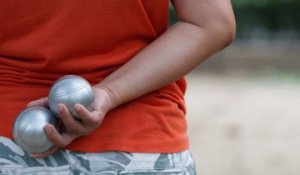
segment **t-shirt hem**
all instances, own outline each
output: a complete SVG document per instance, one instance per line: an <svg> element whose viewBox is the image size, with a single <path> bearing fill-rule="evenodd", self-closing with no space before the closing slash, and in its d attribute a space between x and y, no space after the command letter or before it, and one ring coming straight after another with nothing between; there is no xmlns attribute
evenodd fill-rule
<svg viewBox="0 0 300 175"><path fill-rule="evenodd" d="M117 141L108 143L104 143L100 144L98 143L82 145L77 145L71 144L65 148L71 151L86 152L99 152L116 151L131 152L152 153L175 153L183 151L189 149L189 144L188 139L182 139L180 140L174 141L156 142L152 142L148 141L147 143L139 143L124 141Z"/></svg>

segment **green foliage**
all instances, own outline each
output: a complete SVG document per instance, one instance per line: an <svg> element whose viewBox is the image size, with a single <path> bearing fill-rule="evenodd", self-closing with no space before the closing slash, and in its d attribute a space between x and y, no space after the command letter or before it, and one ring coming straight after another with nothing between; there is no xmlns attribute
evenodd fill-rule
<svg viewBox="0 0 300 175"><path fill-rule="evenodd" d="M174 9L173 6L170 6L169 10L170 14L169 21L170 25L172 25L179 19L177 17Z"/></svg>
<svg viewBox="0 0 300 175"><path fill-rule="evenodd" d="M296 32L300 31L300 0L234 0L232 1L236 17L238 28L238 32L239 36L247 36L247 34L256 29L261 29L267 32L272 33L286 31L294 31Z"/></svg>
<svg viewBox="0 0 300 175"><path fill-rule="evenodd" d="M270 35L275 34L279 32L291 32L300 33L300 0L232 0L232 2L237 22L237 31L238 37L248 37L256 31L262 31ZM170 11L170 23L173 24L177 19L173 8L171 6Z"/></svg>

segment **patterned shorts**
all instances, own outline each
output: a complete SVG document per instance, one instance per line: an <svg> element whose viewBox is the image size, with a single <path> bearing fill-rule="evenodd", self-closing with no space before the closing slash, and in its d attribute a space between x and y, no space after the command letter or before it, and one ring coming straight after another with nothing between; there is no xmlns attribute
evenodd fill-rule
<svg viewBox="0 0 300 175"><path fill-rule="evenodd" d="M28 154L18 147L12 140L0 136L0 175L47 175L100 175L169 175L195 175L195 168L193 159L189 151L184 151L179 153L169 154L155 154L143 153L115 152L92 153L75 152L66 150L61 150L55 153L55 154L43 159L37 159L29 157Z"/></svg>

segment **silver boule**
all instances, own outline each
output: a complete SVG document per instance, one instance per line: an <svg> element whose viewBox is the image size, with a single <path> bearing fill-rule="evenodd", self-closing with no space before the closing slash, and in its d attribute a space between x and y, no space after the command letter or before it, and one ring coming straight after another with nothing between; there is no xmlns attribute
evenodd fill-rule
<svg viewBox="0 0 300 175"><path fill-rule="evenodd" d="M47 138L44 128L47 124L51 124L55 126L58 131L59 131L59 125L58 120L48 109L41 107L30 107L21 112L17 118L14 124L13 131L13 136L16 143L23 149L28 152L33 153L41 153L46 151L50 149L53 145Z"/></svg>
<svg viewBox="0 0 300 175"><path fill-rule="evenodd" d="M91 110L91 107L94 100L94 95L93 90L91 86L88 81L83 78L79 76L73 75L66 75L68 76L64 76L56 81L51 88L49 94L48 99L50 108L53 113L59 118L59 114L57 108L57 104L61 103L65 104L72 115L73 117L78 119L80 118L76 111L74 109L74 105L78 103L84 106L86 109Z"/></svg>

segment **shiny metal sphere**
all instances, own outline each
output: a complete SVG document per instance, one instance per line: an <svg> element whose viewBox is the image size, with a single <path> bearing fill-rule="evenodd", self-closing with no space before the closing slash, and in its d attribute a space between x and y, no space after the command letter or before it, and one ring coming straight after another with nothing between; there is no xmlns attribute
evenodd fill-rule
<svg viewBox="0 0 300 175"><path fill-rule="evenodd" d="M94 100L94 95L93 90L91 86L88 81L87 81L83 78L79 76L71 75L67 75L57 80L51 88L50 91L48 98L49 104L51 110L55 115L59 117L57 106L60 102L66 105L73 117L79 119L80 117L74 109L74 105L78 103L82 105L89 110L91 110L91 107Z"/></svg>
<svg viewBox="0 0 300 175"><path fill-rule="evenodd" d="M51 124L54 125L59 131L59 125L58 120L48 109L41 107L33 107L25 109L23 112L22 111L19 115L14 124L13 131L13 136L16 143L23 149L28 152L33 153L41 153L46 151L50 149L53 145L47 138L44 128L47 124Z"/></svg>

